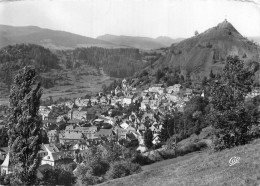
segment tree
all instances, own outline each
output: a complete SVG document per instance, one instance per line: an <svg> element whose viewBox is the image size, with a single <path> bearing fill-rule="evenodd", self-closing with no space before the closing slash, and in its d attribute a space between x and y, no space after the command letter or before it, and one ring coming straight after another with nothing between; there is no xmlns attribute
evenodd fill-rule
<svg viewBox="0 0 260 186"><path fill-rule="evenodd" d="M140 165L136 163L132 163L132 162L128 160L123 160L125 161L117 161L111 164L109 171L107 173L107 178L110 179L114 179L127 176L132 174L141 172L141 170L142 170Z"/></svg>
<svg viewBox="0 0 260 186"><path fill-rule="evenodd" d="M145 146L149 149L153 146L153 142L152 144L153 139L153 135L151 130L149 129L147 129L144 134L144 140Z"/></svg>
<svg viewBox="0 0 260 186"><path fill-rule="evenodd" d="M253 83L254 72L247 68L244 68L244 64L237 56L233 57L229 56L227 59L226 64L223 71L222 78L217 79L216 81L212 82L210 94L211 96L211 109L209 117L212 125L215 129L215 149L220 150L247 143L250 139L250 130L253 125L256 124L256 118L246 109L245 104L245 97L247 93L251 91L251 87Z"/></svg>
<svg viewBox="0 0 260 186"><path fill-rule="evenodd" d="M53 169L45 169L43 172L43 177L41 181L41 185L72 185L76 183L76 178L71 172L67 171L62 168L57 167Z"/></svg>
<svg viewBox="0 0 260 186"><path fill-rule="evenodd" d="M49 96L50 104L51 106L53 104L53 100L52 96Z"/></svg>
<svg viewBox="0 0 260 186"><path fill-rule="evenodd" d="M173 116L169 114L168 113L165 117L165 119L164 119L162 128L159 134L159 138L161 142L166 142L168 138L169 138L175 133L174 130L175 121L174 120L174 116Z"/></svg>
<svg viewBox="0 0 260 186"><path fill-rule="evenodd" d="M8 145L8 139L7 128L6 127L2 127L4 128L0 129L0 147L7 147Z"/></svg>
<svg viewBox="0 0 260 186"><path fill-rule="evenodd" d="M102 86L102 90L104 94L106 93L107 89L107 88L106 84L103 84Z"/></svg>
<svg viewBox="0 0 260 186"><path fill-rule="evenodd" d="M209 75L210 80L211 79L214 79L215 78L215 74L213 73L212 68Z"/></svg>
<svg viewBox="0 0 260 186"><path fill-rule="evenodd" d="M36 170L39 166L40 160L38 156L38 152L41 146L40 127L42 123L41 118L38 113L42 91L40 83L36 83L36 72L34 68L28 66L20 70L16 76L10 94L10 115L8 123L8 132L9 140L8 144L10 151L11 161L11 165L13 165L13 170L14 180L21 184L26 185L30 185L34 183L36 179Z"/></svg>
<svg viewBox="0 0 260 186"><path fill-rule="evenodd" d="M160 80L164 75L163 71L160 69L158 69L156 73L156 82L159 82Z"/></svg>
<svg viewBox="0 0 260 186"><path fill-rule="evenodd" d="M195 32L194 32L195 37L196 36L200 33L196 30Z"/></svg>

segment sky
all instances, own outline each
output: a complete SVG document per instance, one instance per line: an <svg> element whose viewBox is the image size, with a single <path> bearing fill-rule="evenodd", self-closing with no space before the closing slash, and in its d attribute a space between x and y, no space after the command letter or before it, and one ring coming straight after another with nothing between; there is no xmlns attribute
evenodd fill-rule
<svg viewBox="0 0 260 186"><path fill-rule="evenodd" d="M57 30L62 30L90 37L95 37L106 34L121 35L150 37L167 36L174 38L184 37L184 38L193 36L195 31L202 32L216 25L221 22L226 18L241 34L247 37L252 36L260 36L260 0L40 0L10 1L0 0L0 24L16 26L37 26Z"/></svg>

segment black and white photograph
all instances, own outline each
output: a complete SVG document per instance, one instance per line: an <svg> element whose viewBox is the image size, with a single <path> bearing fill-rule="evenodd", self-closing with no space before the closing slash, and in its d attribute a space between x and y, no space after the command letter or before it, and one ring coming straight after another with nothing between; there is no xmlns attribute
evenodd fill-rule
<svg viewBox="0 0 260 186"><path fill-rule="evenodd" d="M260 0L0 0L0 186L86 186L90 185L109 186L260 186Z"/></svg>

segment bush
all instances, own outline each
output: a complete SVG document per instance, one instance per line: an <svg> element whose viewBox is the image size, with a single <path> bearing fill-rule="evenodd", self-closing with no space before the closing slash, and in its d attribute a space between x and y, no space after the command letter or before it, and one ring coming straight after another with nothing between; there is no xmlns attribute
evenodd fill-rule
<svg viewBox="0 0 260 186"><path fill-rule="evenodd" d="M132 163L136 163L142 166L145 165L147 165L155 162L151 160L146 156L144 156L138 153L138 154L135 155L132 159Z"/></svg>
<svg viewBox="0 0 260 186"><path fill-rule="evenodd" d="M176 143L177 137L175 139L175 136L171 136L173 137L168 138L166 142L166 149L169 150L174 150L176 146L175 141Z"/></svg>
<svg viewBox="0 0 260 186"><path fill-rule="evenodd" d="M178 149L177 148L176 154L179 156L181 156L192 152L199 151L204 148L207 148L207 144L204 142L200 142L196 143L192 143L182 148Z"/></svg>
<svg viewBox="0 0 260 186"><path fill-rule="evenodd" d="M41 181L41 184L46 185L72 185L76 183L76 178L72 173L61 168L57 168L53 169L47 169L43 171L43 177Z"/></svg>
<svg viewBox="0 0 260 186"><path fill-rule="evenodd" d="M129 161L119 161L112 163L108 172L107 173L107 177L108 179L112 179L124 177L132 174L139 173L141 170L141 168L139 164L133 163L132 162L128 160Z"/></svg>
<svg viewBox="0 0 260 186"><path fill-rule="evenodd" d="M77 178L82 182L82 184L92 185L100 183L99 177L94 175L93 173L93 169L91 167L83 165L79 165L81 166L78 166L76 173Z"/></svg>
<svg viewBox="0 0 260 186"><path fill-rule="evenodd" d="M2 174L4 175L0 175L0 184L3 185L10 185L10 182L11 174L6 174L8 175Z"/></svg>
<svg viewBox="0 0 260 186"><path fill-rule="evenodd" d="M176 156L176 150L172 149L166 149L164 150L159 152L162 158L165 159L169 159L177 157Z"/></svg>

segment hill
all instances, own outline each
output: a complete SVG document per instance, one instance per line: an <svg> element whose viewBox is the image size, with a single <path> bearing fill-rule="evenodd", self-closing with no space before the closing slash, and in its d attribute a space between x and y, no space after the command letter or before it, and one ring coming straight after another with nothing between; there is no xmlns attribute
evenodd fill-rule
<svg viewBox="0 0 260 186"><path fill-rule="evenodd" d="M10 87L13 81L13 78L17 71L27 65L34 65L37 71L43 87L45 88L44 93L44 97L51 96L58 99L59 97L80 97L101 91L103 85L108 85L113 82L116 78L124 78L132 75L137 71L144 67L149 62L157 59L161 55L155 52L151 53L141 53L139 49L129 48L111 49L96 47L82 48L78 48L71 50L51 50L35 44L17 44L7 46L0 49L0 99L2 98L6 99L8 97Z"/></svg>
<svg viewBox="0 0 260 186"><path fill-rule="evenodd" d="M96 39L75 34L63 31L59 31L47 29L42 28L34 26L26 26L22 27L14 26L0 25L0 48L5 46L24 43L28 43L35 44L54 49L71 49L79 47L86 47L95 46L109 48L114 48L123 47L108 42Z"/></svg>
<svg viewBox="0 0 260 186"><path fill-rule="evenodd" d="M119 45L129 47L141 49L146 50L159 49L157 48L167 47L171 46L171 44L175 43L181 40L182 39L177 39L175 40L169 37L159 37L155 39L147 37L143 37L127 36L106 35L105 35L97 37L97 39L105 41L112 43L116 44L114 45Z"/></svg>
<svg viewBox="0 0 260 186"><path fill-rule="evenodd" d="M192 185L196 186L217 185L259 185L260 181L259 173L260 169L259 163L260 141L256 140L251 144L246 145L224 150L220 152L205 152L192 155L194 156L187 155L177 161L173 160L165 160L168 162L156 170L147 168L143 172L123 178L112 180L99 185L101 186L106 186L110 185L117 186L129 185L150 186L154 186L159 185L163 186L182 185ZM239 163L238 163L230 167L229 160L233 157L239 157Z"/></svg>
<svg viewBox="0 0 260 186"><path fill-rule="evenodd" d="M237 55L243 60L247 63L254 61L259 62L259 46L250 41L244 37L234 28L232 24L225 20L225 21L219 24L215 27L209 29L202 33L198 35L184 40L178 43L171 46L167 54L154 63L152 69L148 69L151 71L165 67L168 67L172 69L179 69L184 76L189 75L193 78L197 76L208 76L211 70L216 74L221 72L223 67L225 64L226 57L229 55Z"/></svg>

